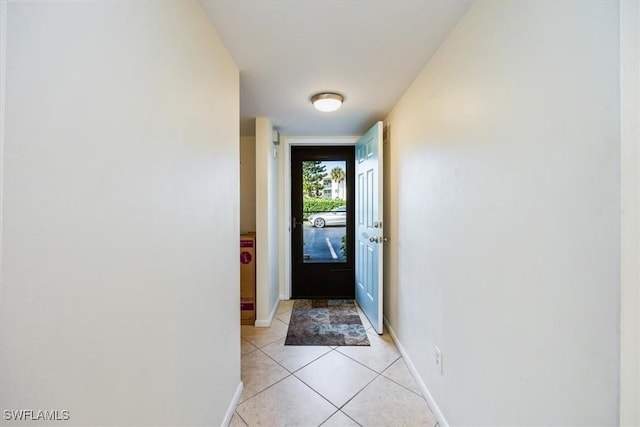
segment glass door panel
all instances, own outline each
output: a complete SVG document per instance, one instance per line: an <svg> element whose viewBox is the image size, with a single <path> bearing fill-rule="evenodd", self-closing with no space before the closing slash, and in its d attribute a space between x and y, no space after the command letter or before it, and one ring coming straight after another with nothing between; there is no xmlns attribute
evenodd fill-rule
<svg viewBox="0 0 640 427"><path fill-rule="evenodd" d="M328 161L311 160L302 162L303 180L303 228L303 262L308 263L342 263L347 262L347 202L346 161Z"/></svg>

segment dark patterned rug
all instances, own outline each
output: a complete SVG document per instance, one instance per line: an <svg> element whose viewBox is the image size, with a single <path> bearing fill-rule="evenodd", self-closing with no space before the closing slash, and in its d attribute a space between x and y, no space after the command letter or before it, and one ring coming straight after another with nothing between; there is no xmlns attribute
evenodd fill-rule
<svg viewBox="0 0 640 427"><path fill-rule="evenodd" d="M295 300L287 334L285 345L314 345L337 346L370 346L365 329L362 324L353 300Z"/></svg>

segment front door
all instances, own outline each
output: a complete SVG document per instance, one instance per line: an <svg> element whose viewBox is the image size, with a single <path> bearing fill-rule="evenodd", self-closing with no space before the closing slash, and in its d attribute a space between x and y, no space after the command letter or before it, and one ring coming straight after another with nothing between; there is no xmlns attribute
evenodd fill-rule
<svg viewBox="0 0 640 427"><path fill-rule="evenodd" d="M292 189L291 197L292 205L292 298L354 298L355 267L354 244L354 173L354 146L293 146L291 151Z"/></svg>
<svg viewBox="0 0 640 427"><path fill-rule="evenodd" d="M383 186L382 165L383 155L383 122L378 122L364 135L356 142L356 231L356 300L376 331L381 335L383 331L383 271L383 202L382 198Z"/></svg>

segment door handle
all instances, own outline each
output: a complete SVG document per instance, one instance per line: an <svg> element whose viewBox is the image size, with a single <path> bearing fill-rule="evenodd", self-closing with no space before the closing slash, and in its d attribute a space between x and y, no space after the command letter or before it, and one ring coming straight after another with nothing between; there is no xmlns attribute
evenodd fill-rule
<svg viewBox="0 0 640 427"><path fill-rule="evenodd" d="M303 222L298 222L296 217L292 217L292 228L294 229L299 225L303 225Z"/></svg>
<svg viewBox="0 0 640 427"><path fill-rule="evenodd" d="M372 243L385 243L389 241L389 238L380 236L381 237L370 237L369 240Z"/></svg>

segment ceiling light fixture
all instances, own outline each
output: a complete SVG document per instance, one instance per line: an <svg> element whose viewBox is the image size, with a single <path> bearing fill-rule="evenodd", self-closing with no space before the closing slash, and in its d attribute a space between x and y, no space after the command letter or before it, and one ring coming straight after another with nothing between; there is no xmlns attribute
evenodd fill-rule
<svg viewBox="0 0 640 427"><path fill-rule="evenodd" d="M317 93L311 97L311 101L316 109L323 112L329 112L334 111L341 107L344 100L343 96L337 93L325 92L321 93Z"/></svg>

